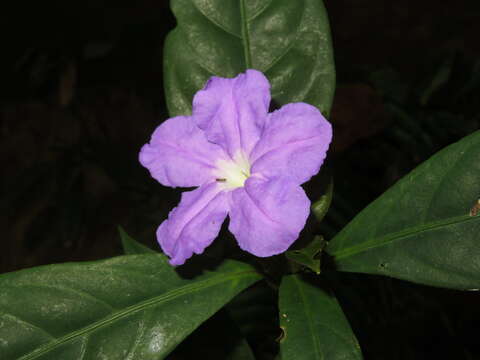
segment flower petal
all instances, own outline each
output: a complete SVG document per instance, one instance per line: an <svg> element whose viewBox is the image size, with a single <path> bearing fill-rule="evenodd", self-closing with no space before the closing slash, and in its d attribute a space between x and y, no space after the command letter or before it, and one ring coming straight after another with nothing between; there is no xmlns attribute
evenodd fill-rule
<svg viewBox="0 0 480 360"><path fill-rule="evenodd" d="M280 177L273 179L262 179L254 177L250 177L243 188L239 188L229 193L230 201L230 219L229 230L233 233L242 249L260 257L270 256L284 252L298 237L305 224L309 214L310 202L302 188L286 177Z"/></svg>
<svg viewBox="0 0 480 360"><path fill-rule="evenodd" d="M198 186L215 178L212 174L216 161L221 158L225 158L226 154L219 146L208 142L203 131L196 126L191 117L178 116L180 117L170 118L157 127L152 136L149 144L145 144L140 151L139 158L141 164L149 170L152 177L159 181L162 185L174 187L189 187Z"/></svg>
<svg viewBox="0 0 480 360"><path fill-rule="evenodd" d="M202 253L206 247L210 245L217 236L220 230L222 224L228 212L228 199L225 193L220 190L219 186L215 183L212 183L203 185L192 191L183 193L179 205L170 212L167 220L164 221L157 230L157 239L164 252L171 258L170 264L175 265L181 265L195 253L198 254Z"/></svg>
<svg viewBox="0 0 480 360"><path fill-rule="evenodd" d="M254 70L247 70L245 74L241 74L234 78L227 78L213 77L208 81L203 90L196 93L193 102L193 117L197 125L206 132L208 140L223 147L233 159L240 149L248 156L259 138L267 115L270 101L270 85L267 79L261 72Z"/></svg>
<svg viewBox="0 0 480 360"><path fill-rule="evenodd" d="M322 164L332 138L332 129L330 124L315 107L304 103L293 103L286 105L269 115L261 138L255 147L250 157L252 165L251 173L260 173L269 178L277 176L290 176L298 185L307 181L318 172Z"/></svg>

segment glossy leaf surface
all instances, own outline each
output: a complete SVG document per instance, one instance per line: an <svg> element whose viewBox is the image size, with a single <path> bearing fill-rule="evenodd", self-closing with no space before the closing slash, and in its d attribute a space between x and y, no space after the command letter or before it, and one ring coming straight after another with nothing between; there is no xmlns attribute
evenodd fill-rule
<svg viewBox="0 0 480 360"><path fill-rule="evenodd" d="M206 80L212 76L233 77L250 67L264 72L272 84L272 97L278 105L302 101L317 106L327 117L330 110L335 84L335 76L333 56L328 19L322 0L171 0L171 7L178 24L166 39L164 60L165 88L170 116L190 114L193 94L204 86Z"/></svg>
<svg viewBox="0 0 480 360"><path fill-rule="evenodd" d="M480 196L480 132L478 131L439 152L402 179L353 219L328 245L327 252L334 257L336 268L344 271L380 274L424 284L451 288L476 290L480 288L480 217L472 212Z"/></svg>
<svg viewBox="0 0 480 360"><path fill-rule="evenodd" d="M250 266L234 261L226 261L213 272L206 272L190 280L181 278L163 255L132 255L118 257L103 261L87 263L71 263L39 267L6 274L0 276L0 359L63 359L67 360L94 359L162 359L193 330L218 310L239 292L258 280L260 276Z"/></svg>
<svg viewBox="0 0 480 360"><path fill-rule="evenodd" d="M280 314L280 325L284 332L283 337L280 344L282 359L287 360L291 359L302 360L357 360L362 358L359 345L341 308L333 295L298 275L290 275L283 278L280 288L280 298L279 302Z"/></svg>

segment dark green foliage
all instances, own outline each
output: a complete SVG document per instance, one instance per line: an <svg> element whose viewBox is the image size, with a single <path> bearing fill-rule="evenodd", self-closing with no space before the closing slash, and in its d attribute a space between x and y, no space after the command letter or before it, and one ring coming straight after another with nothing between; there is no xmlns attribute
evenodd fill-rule
<svg viewBox="0 0 480 360"><path fill-rule="evenodd" d="M456 54L442 55L440 60L430 62L424 79L408 79L391 69L368 69L358 81L370 84L382 97L386 120L378 132L331 156L323 171L334 169L335 192L331 186L312 208L320 227L306 227L307 236L296 243L297 248L281 256L261 262L264 275L245 263L225 259L225 255L253 263L259 261L240 252L224 234L201 256L192 258L186 266L174 270L162 255L142 244L154 241L154 229L178 200L178 193L160 188L137 163L137 152L149 133L167 114L133 96L109 95L98 111L85 111L78 101L52 123L52 134L63 140L60 124L69 122L69 141L45 145L47 156L27 162L22 171L1 180L6 191L0 204L13 240L4 253L9 266L19 266L10 255L30 252L49 254L62 247L73 257L88 235L85 229L98 225L94 231L104 243L110 243L100 230L104 224L122 223L143 241L136 241L120 228L123 251L128 255L103 261L46 266L0 275L0 359L96 359L100 358L273 360L278 359L362 359L357 336L366 359L392 360L437 358L474 359L478 332L478 292L462 292L407 283L390 277L436 286L474 290L480 288L478 220L480 137L478 131L427 160L437 151L479 129L480 62L467 61ZM294 100L313 104L329 117L336 82L328 19L321 0L171 0L170 4L178 24L165 41L164 80L170 115L189 114L193 95L211 75L234 76L250 67L264 71L272 84L273 108ZM114 131L126 122L99 121L108 105L116 110L115 115L133 119L126 133L138 128L139 119L147 118L144 134L128 143ZM362 208L426 159L422 164L359 214ZM307 186L322 194L317 178ZM328 253L322 251L325 243L320 234L329 242ZM105 253L90 249L96 258ZM119 217L109 213L124 208ZM102 193L92 202L88 195ZM308 235L315 240L304 246ZM45 70L40 80L47 81ZM72 135L76 126L83 129Z"/></svg>
<svg viewBox="0 0 480 360"><path fill-rule="evenodd" d="M277 105L300 101L304 101L316 106L328 117L335 87L335 74L328 19L322 1L316 0L273 0L209 0L205 1L187 0L173 0L170 5L179 25L166 38L164 68L167 103L171 116L190 114L193 94L202 88L208 78L214 75L226 77L233 77L251 67L264 72L272 83L272 97Z"/></svg>
<svg viewBox="0 0 480 360"><path fill-rule="evenodd" d="M479 244L480 224L480 217L471 213L471 209L477 204L480 192L480 185L477 180L480 176L480 132L476 132L461 141L446 148L410 173L364 210L330 242L327 251L333 258L337 269L347 271L386 275L424 284L468 290L480 288L480 248Z"/></svg>
<svg viewBox="0 0 480 360"><path fill-rule="evenodd" d="M283 333L280 344L282 359L315 360L341 360L360 360L362 357L359 345L340 306L329 290L324 288L325 284L319 283L318 279L304 278L299 275L290 275L283 278L280 288L279 299L280 323Z"/></svg>
<svg viewBox="0 0 480 360"><path fill-rule="evenodd" d="M217 311L239 292L261 278L250 266L232 261L227 261L213 271L206 272L192 280L183 278L168 264L164 255L129 255L91 263L73 263L41 267L0 275L0 359L97 359L103 357L115 358L162 359L193 330Z"/></svg>

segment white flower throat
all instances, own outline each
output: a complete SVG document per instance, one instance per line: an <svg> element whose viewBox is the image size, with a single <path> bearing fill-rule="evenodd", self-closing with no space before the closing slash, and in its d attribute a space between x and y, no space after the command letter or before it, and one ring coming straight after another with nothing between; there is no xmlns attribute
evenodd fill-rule
<svg viewBox="0 0 480 360"><path fill-rule="evenodd" d="M235 155L233 159L225 160L222 159L217 162L215 174L216 180L225 190L232 190L236 188L243 187L245 182L250 176L250 165L246 157L240 152Z"/></svg>

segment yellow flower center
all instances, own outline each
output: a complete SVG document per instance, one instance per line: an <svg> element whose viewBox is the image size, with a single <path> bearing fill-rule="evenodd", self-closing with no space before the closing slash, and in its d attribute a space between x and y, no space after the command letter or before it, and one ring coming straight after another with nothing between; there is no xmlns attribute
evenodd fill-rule
<svg viewBox="0 0 480 360"><path fill-rule="evenodd" d="M219 160L216 165L215 177L218 183L226 190L232 190L239 187L243 187L245 182L250 175L250 165L246 157L243 153L239 152L234 156L233 160Z"/></svg>

